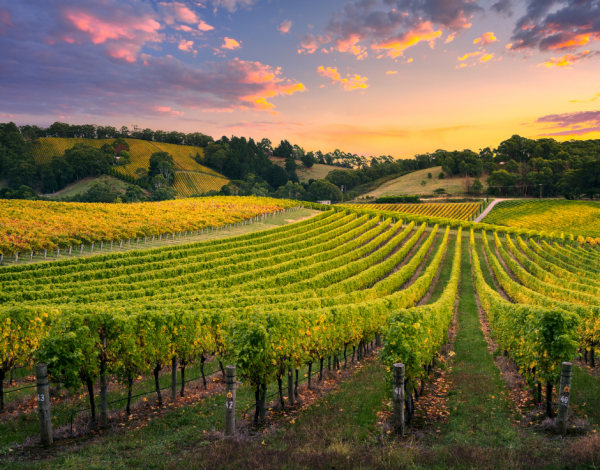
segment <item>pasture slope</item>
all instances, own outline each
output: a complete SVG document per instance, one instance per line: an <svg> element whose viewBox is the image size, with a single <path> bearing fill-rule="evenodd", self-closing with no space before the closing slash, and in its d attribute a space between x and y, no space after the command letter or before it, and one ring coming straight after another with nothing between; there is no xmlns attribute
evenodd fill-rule
<svg viewBox="0 0 600 470"><path fill-rule="evenodd" d="M304 204L324 211L300 222L229 238L33 265L0 268L0 333L11 340L0 353L3 376L18 364L14 385L6 387L5 415L0 422L0 459L7 468L285 468L293 469L334 468L584 468L600 458L600 440L595 431L600 422L600 376L582 361L575 361L571 389L558 388L562 361L574 361L582 350L592 354L600 332L600 257L593 244L551 237L548 233L372 209ZM61 379L62 390L53 385L52 413L57 442L47 450L35 446L37 427L35 391L22 388L31 382L31 365L41 361L47 362L53 383ZM238 382L236 416L237 439L223 439L226 395L220 364L235 364ZM399 436L393 420L391 371L394 363L405 364L405 437ZM556 407L570 398L566 439L556 439ZM299 213L301 204L290 202L280 215ZM70 425L71 412L83 408L90 407Z"/></svg>
<svg viewBox="0 0 600 470"><path fill-rule="evenodd" d="M441 166L416 171L395 179L388 181L377 188L361 196L362 197L367 196L374 198L388 196L432 194L435 189L444 189L447 194L462 196L466 194L463 185L463 179L457 176L449 178L439 179L438 176L442 171ZM483 192L487 191L487 186L486 181L488 175L484 174L479 179L483 185ZM428 179L428 173L432 173L432 178ZM426 185L421 185L424 180Z"/></svg>

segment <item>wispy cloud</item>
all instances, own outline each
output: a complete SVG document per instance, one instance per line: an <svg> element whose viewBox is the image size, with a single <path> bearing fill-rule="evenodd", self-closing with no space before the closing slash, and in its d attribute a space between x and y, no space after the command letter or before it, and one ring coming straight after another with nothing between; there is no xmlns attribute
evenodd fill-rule
<svg viewBox="0 0 600 470"><path fill-rule="evenodd" d="M599 51L592 52L588 51L584 51L579 53L573 54L565 54L564 56L556 58L552 58L549 60L538 65L550 68L555 68L553 67L564 68L569 68L576 63L583 60L588 59L600 54Z"/></svg>
<svg viewBox="0 0 600 470"><path fill-rule="evenodd" d="M552 132L545 132L539 135L546 136L564 136L575 135L579 136L595 132L600 132L600 111L583 111L570 113L547 115L539 118L534 122L542 124L551 124L548 128Z"/></svg>
<svg viewBox="0 0 600 470"><path fill-rule="evenodd" d="M286 19L278 26L278 30L280 33L285 35L285 34L289 33L290 30L292 26L292 21Z"/></svg>
<svg viewBox="0 0 600 470"><path fill-rule="evenodd" d="M365 89L370 86L365 82L369 79L366 77L362 77L356 74L352 75L348 74L346 78L342 78L340 74L334 66L334 68L328 67L318 66L317 73L327 78L331 79L333 84L339 83L345 91L352 91L358 89Z"/></svg>

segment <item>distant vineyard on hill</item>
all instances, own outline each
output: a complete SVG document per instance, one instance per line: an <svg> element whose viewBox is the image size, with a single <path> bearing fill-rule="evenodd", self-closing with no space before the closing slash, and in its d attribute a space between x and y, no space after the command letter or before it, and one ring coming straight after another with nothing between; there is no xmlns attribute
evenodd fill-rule
<svg viewBox="0 0 600 470"><path fill-rule="evenodd" d="M166 151L174 158L176 172L174 183L174 188L180 196L189 196L201 194L211 190L220 190L222 186L228 183L228 179L208 167L198 164L194 158L196 154L203 155L203 149L199 147L188 146L133 139L125 139L130 146L129 153L131 157L131 163L125 166L114 167L117 171L130 176L136 178L135 172L139 167L148 169L150 156L155 152ZM48 164L54 156L62 156L66 150L71 148L77 143L82 143L100 149L105 143L112 144L113 139L48 138L40 138L38 143L33 150L33 155L37 165Z"/></svg>
<svg viewBox="0 0 600 470"><path fill-rule="evenodd" d="M194 172L182 172L176 172L173 184L173 188L176 190L178 195L186 197L205 193L212 190L218 191L230 181L225 178Z"/></svg>
<svg viewBox="0 0 600 470"><path fill-rule="evenodd" d="M469 220L478 214L481 207L481 203L429 203L425 204L362 204L358 207L369 209L398 212L408 214L413 214L461 220Z"/></svg>

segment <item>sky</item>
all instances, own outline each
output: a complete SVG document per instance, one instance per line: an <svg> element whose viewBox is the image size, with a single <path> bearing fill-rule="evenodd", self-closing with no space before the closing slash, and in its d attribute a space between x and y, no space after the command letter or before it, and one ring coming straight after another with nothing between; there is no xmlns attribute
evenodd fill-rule
<svg viewBox="0 0 600 470"><path fill-rule="evenodd" d="M164 0L0 0L0 121L47 126L56 121L78 124L88 123L205 133L216 138L232 135L291 142L309 150L328 152L337 149L362 155L389 155L402 159L441 148L451 150L493 148L514 134L531 138L552 137L558 140L600 138L600 0L301 0Z"/></svg>

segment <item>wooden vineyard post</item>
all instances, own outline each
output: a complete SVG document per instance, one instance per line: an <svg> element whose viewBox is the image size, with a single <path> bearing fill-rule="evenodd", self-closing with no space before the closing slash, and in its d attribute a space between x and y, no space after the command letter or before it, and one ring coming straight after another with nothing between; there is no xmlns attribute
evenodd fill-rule
<svg viewBox="0 0 600 470"><path fill-rule="evenodd" d="M562 435L566 434L568 417L568 412L571 388L572 370L572 363L568 362L563 362L562 365L559 395L557 421L557 431Z"/></svg>
<svg viewBox="0 0 600 470"><path fill-rule="evenodd" d="M42 445L47 446L52 445L53 441L51 417L50 412L50 399L47 366L44 362L36 365L37 398L39 419L40 423L40 435Z"/></svg>
<svg viewBox="0 0 600 470"><path fill-rule="evenodd" d="M106 363L105 357L106 351L106 338L102 338L103 349L102 353L101 366L101 389L100 393L101 403L101 410L100 421L102 426L108 426L108 416L107 393L107 386Z"/></svg>
<svg viewBox="0 0 600 470"><path fill-rule="evenodd" d="M293 407L294 403L294 386L293 373L293 369L289 369L288 372L288 405Z"/></svg>
<svg viewBox="0 0 600 470"><path fill-rule="evenodd" d="M402 436L404 436L405 421L404 416L404 393L405 371L405 364L393 364L393 423L394 431L398 433Z"/></svg>
<svg viewBox="0 0 600 470"><path fill-rule="evenodd" d="M177 398L177 357L173 357L172 360L172 371L171 369L172 374L171 395L171 399L176 400Z"/></svg>
<svg viewBox="0 0 600 470"><path fill-rule="evenodd" d="M235 434L235 412L236 390L236 366L228 365L226 368L226 399L225 406L226 404L225 423L225 436L231 436Z"/></svg>

